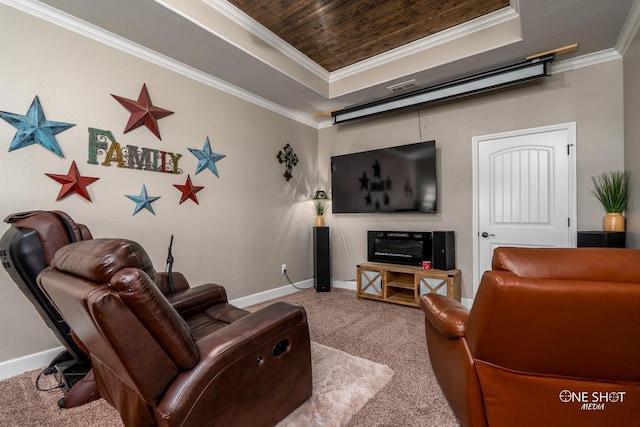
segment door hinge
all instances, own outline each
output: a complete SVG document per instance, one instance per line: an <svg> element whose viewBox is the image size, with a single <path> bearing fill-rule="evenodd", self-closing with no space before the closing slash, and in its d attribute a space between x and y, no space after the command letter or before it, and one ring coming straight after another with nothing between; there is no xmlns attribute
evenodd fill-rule
<svg viewBox="0 0 640 427"><path fill-rule="evenodd" d="M569 218L567 218L567 226L570 227L571 227L571 219Z"/></svg>
<svg viewBox="0 0 640 427"><path fill-rule="evenodd" d="M567 155L570 155L570 151L571 147L575 144L567 144Z"/></svg>

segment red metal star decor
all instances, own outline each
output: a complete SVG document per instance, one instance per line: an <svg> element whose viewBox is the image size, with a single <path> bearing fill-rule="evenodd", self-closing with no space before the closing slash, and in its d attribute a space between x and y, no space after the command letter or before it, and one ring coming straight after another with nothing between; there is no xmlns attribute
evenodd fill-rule
<svg viewBox="0 0 640 427"><path fill-rule="evenodd" d="M128 110L131 114L130 118L125 128L124 133L144 125L161 140L157 120L174 113L168 110L157 107L152 104L148 91L144 83L137 101L111 94L116 100Z"/></svg>
<svg viewBox="0 0 640 427"><path fill-rule="evenodd" d="M87 191L86 187L99 179L95 177L87 177L81 176L74 160L67 174L68 175L62 175L46 173L45 174L59 183L63 184L61 189L58 195L57 200L64 198L70 194L75 192L87 200L91 202L91 199Z"/></svg>
<svg viewBox="0 0 640 427"><path fill-rule="evenodd" d="M193 185L189 175L188 176L185 185L174 184L174 187L180 190L182 193L181 199L179 204L182 204L186 199L190 199L199 205L199 203L196 194L198 192L204 188L203 186L195 186Z"/></svg>

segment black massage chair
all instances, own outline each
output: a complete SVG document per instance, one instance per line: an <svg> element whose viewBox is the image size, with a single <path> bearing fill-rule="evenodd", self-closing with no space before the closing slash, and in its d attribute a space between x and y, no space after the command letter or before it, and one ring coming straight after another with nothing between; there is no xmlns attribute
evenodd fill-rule
<svg viewBox="0 0 640 427"><path fill-rule="evenodd" d="M53 359L45 373L56 375L66 396L58 402L61 407L68 408L82 405L100 397L91 368L90 359L81 342L77 340L67 324L36 283L36 276L50 264L56 251L67 244L78 241L92 239L92 235L85 225L75 223L66 213L59 211L31 211L9 215L4 221L12 225L0 239L0 259L4 268L22 292L34 306L44 321L64 346L64 350Z"/></svg>

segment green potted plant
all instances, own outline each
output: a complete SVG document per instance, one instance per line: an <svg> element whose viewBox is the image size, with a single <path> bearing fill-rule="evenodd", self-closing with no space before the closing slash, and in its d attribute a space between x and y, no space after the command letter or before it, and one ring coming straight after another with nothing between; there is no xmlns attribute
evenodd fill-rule
<svg viewBox="0 0 640 427"><path fill-rule="evenodd" d="M601 202L607 213L604 219L603 226L604 231L625 231L625 219L622 213L626 210L630 195L630 173L627 171L612 171L603 173L597 177L592 177L594 187L592 191L596 198Z"/></svg>
<svg viewBox="0 0 640 427"><path fill-rule="evenodd" d="M326 210L326 206L328 199L326 192L322 190L317 190L314 195L313 200L316 215L315 226L324 226L324 218L323 216Z"/></svg>

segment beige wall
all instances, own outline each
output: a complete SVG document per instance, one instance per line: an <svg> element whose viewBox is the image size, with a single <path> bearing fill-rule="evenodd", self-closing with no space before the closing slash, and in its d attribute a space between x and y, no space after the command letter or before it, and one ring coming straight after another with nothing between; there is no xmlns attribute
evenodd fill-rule
<svg viewBox="0 0 640 427"><path fill-rule="evenodd" d="M0 119L0 168L4 173L4 184L0 189L0 215L31 209L61 209L89 226L96 237L115 236L133 238L144 245L159 270L163 270L170 234L174 235L175 270L183 271L194 285L211 280L225 285L231 299L286 285L279 266L287 262L290 278L295 282L312 278L311 231L313 212L308 196L317 188L329 189L329 156L436 138L438 148L440 212L432 215L327 215L327 225L331 226L332 278L355 281L355 266L366 259L366 229L455 230L457 237L457 265L463 272L463 297L471 298L472 248L471 137L479 135L573 121L577 122L578 200L578 229L600 229L603 211L589 193L591 176L623 165L622 61L614 61L555 75L537 84L427 108L332 127L318 131L193 80L5 6L0 6L0 44L5 60L0 79L0 110L24 115L36 94L40 97L47 119L77 124L56 136L66 156L63 160L39 145L7 152L16 130ZM0 323L7 325L0 334L0 362L60 345L6 273L0 273ZM87 164L88 127L111 130L120 143L181 153L183 174L177 176ZM129 115L109 94L136 99L143 83L147 83L153 103L176 113L159 121L162 142L144 128L122 134ZM92 203L73 195L56 202L60 185L43 174L52 173L65 174L74 159L83 175L101 178L89 187ZM206 170L195 176L196 159L187 148L201 149L208 135L214 151L228 156L217 163L220 179ZM288 142L301 160L288 183L282 178L283 169L274 156ZM187 173L205 189L198 193L199 206L190 201L178 205L180 193L172 185L184 183ZM124 195L139 194L144 183L151 196L162 196L153 205L156 215L144 210L133 217L134 204Z"/></svg>
<svg viewBox="0 0 640 427"><path fill-rule="evenodd" d="M638 78L640 74L640 33L637 33L633 41L625 53L624 58L624 97L625 119L625 168L631 172L631 185L632 195L626 212L627 232L627 245L634 248L640 248L640 127L640 82Z"/></svg>
<svg viewBox="0 0 640 427"><path fill-rule="evenodd" d="M366 231L370 229L417 230L455 230L457 268L462 270L463 298L472 298L473 253L472 248L472 138L480 135L576 121L577 135L577 184L578 230L600 230L604 212L590 192L592 176L606 170L622 168L623 162L622 59L550 76L540 82L499 92L423 108L420 112L413 110L345 124L320 130L320 182L328 182L330 156L346 153L433 139L437 142L439 214L344 214L327 216L327 225L332 226L332 276L344 280L355 280L355 265L366 260Z"/></svg>
<svg viewBox="0 0 640 427"><path fill-rule="evenodd" d="M174 235L174 270L184 272L193 285L210 281L224 284L231 299L287 285L286 279L280 272L281 263L287 263L289 276L295 283L312 277L311 232L314 216L309 196L316 186L317 162L317 129L296 122L225 93L6 6L0 6L0 49L4 58L0 81L0 111L25 114L35 96L39 96L47 120L76 123L75 127L56 135L66 158L60 158L39 144L7 152L17 129L0 119L0 169L3 173L3 183L0 189L0 217L23 210L60 209L90 227L95 237L126 237L142 242L158 270L164 270L170 234ZM5 325L0 334L0 362L60 345L31 305L3 270L0 274L0 324ZM179 163L184 173L175 175L88 164L88 127L111 130L119 143L159 149L184 154ZM159 121L162 142L144 127L123 134L129 114L110 94L136 99L144 82L147 86L153 103L176 113ZM66 174L74 159L82 175L101 178L88 188L92 203L75 194L56 202L61 186L44 173ZM208 170L195 175L197 160L187 148L202 149L208 135L213 151L227 156L217 163L219 179ZM284 169L275 156L288 142L300 159L289 182L283 178ZM124 195L139 195L144 183L151 196L162 196L153 205L155 216L145 209L133 216L135 204ZM180 205L180 193L172 184L185 184L187 174L204 189L197 194L199 206L189 200ZM0 235L9 227L0 222Z"/></svg>

